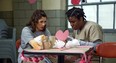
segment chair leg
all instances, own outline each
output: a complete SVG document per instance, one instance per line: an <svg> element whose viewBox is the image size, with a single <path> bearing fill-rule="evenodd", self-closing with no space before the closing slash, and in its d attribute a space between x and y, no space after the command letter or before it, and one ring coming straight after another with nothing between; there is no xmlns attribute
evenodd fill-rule
<svg viewBox="0 0 116 63"><path fill-rule="evenodd" d="M7 59L3 59L3 63L7 63Z"/></svg>
<svg viewBox="0 0 116 63"><path fill-rule="evenodd" d="M99 59L99 63L103 63L103 57L100 57Z"/></svg>

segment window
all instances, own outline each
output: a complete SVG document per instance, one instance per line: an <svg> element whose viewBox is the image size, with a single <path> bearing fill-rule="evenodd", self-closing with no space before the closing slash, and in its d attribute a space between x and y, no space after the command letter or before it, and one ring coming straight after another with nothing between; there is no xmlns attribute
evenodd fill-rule
<svg viewBox="0 0 116 63"><path fill-rule="evenodd" d="M100 0L87 0L87 3L91 3L100 2Z"/></svg>
<svg viewBox="0 0 116 63"><path fill-rule="evenodd" d="M84 11L86 16L86 20L97 22L97 10L96 12L97 6L95 5L85 5L87 6L83 6ZM85 12L85 10L86 10L86 11ZM90 12L91 12L91 13L90 14Z"/></svg>
<svg viewBox="0 0 116 63"><path fill-rule="evenodd" d="M107 2L116 1L116 0L102 0L102 2Z"/></svg>
<svg viewBox="0 0 116 63"><path fill-rule="evenodd" d="M116 3L115 6L115 10L114 8L115 13L114 20L116 21ZM115 30L116 28L116 27L115 25ZM116 22L114 23L116 24Z"/></svg>
<svg viewBox="0 0 116 63"><path fill-rule="evenodd" d="M87 1L83 3L82 0L77 6L76 4L75 7L79 7L83 8L86 16L86 20L91 21L93 21L97 23L102 26L102 27L105 33L106 32L116 32L116 0L84 0ZM67 10L73 7L74 5L72 5L71 0L67 0L68 4L67 5ZM68 21L68 28L71 29L70 23Z"/></svg>
<svg viewBox="0 0 116 63"><path fill-rule="evenodd" d="M113 29L113 8L114 10L113 4L106 4L104 5L99 5L99 12L98 19L99 17L98 22L99 20L98 24L100 24L103 28L104 29Z"/></svg>

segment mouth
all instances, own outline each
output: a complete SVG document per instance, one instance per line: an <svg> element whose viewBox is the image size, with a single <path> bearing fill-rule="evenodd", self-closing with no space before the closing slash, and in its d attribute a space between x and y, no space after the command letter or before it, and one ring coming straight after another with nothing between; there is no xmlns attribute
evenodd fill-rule
<svg viewBox="0 0 116 63"><path fill-rule="evenodd" d="M73 29L76 29L74 28L76 27L72 26Z"/></svg>
<svg viewBox="0 0 116 63"><path fill-rule="evenodd" d="M43 28L45 27L41 27L41 30L45 29Z"/></svg>
<svg viewBox="0 0 116 63"><path fill-rule="evenodd" d="M75 30L78 28L75 27L71 27Z"/></svg>
<svg viewBox="0 0 116 63"><path fill-rule="evenodd" d="M46 27L41 27L41 30L44 30L45 28Z"/></svg>

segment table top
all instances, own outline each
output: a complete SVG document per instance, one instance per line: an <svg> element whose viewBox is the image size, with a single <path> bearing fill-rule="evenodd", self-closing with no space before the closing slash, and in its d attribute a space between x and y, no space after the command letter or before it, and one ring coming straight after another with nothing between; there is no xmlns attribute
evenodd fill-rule
<svg viewBox="0 0 116 63"><path fill-rule="evenodd" d="M59 49L52 49L40 50L28 49L24 49L24 52L28 54L32 54L33 53L38 54L36 53L43 54L48 54L46 53L51 54L59 54L63 53L68 54L75 54L79 53L77 54L81 53L81 54L85 53L93 48L92 46L78 46L74 48L69 48L65 49L67 48Z"/></svg>

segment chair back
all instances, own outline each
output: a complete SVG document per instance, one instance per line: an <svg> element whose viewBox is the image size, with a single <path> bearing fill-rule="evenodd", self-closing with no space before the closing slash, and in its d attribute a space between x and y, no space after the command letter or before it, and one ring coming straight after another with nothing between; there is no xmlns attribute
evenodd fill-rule
<svg viewBox="0 0 116 63"><path fill-rule="evenodd" d="M106 58L116 58L116 42L107 42L100 44L96 47L96 51L99 56Z"/></svg>

